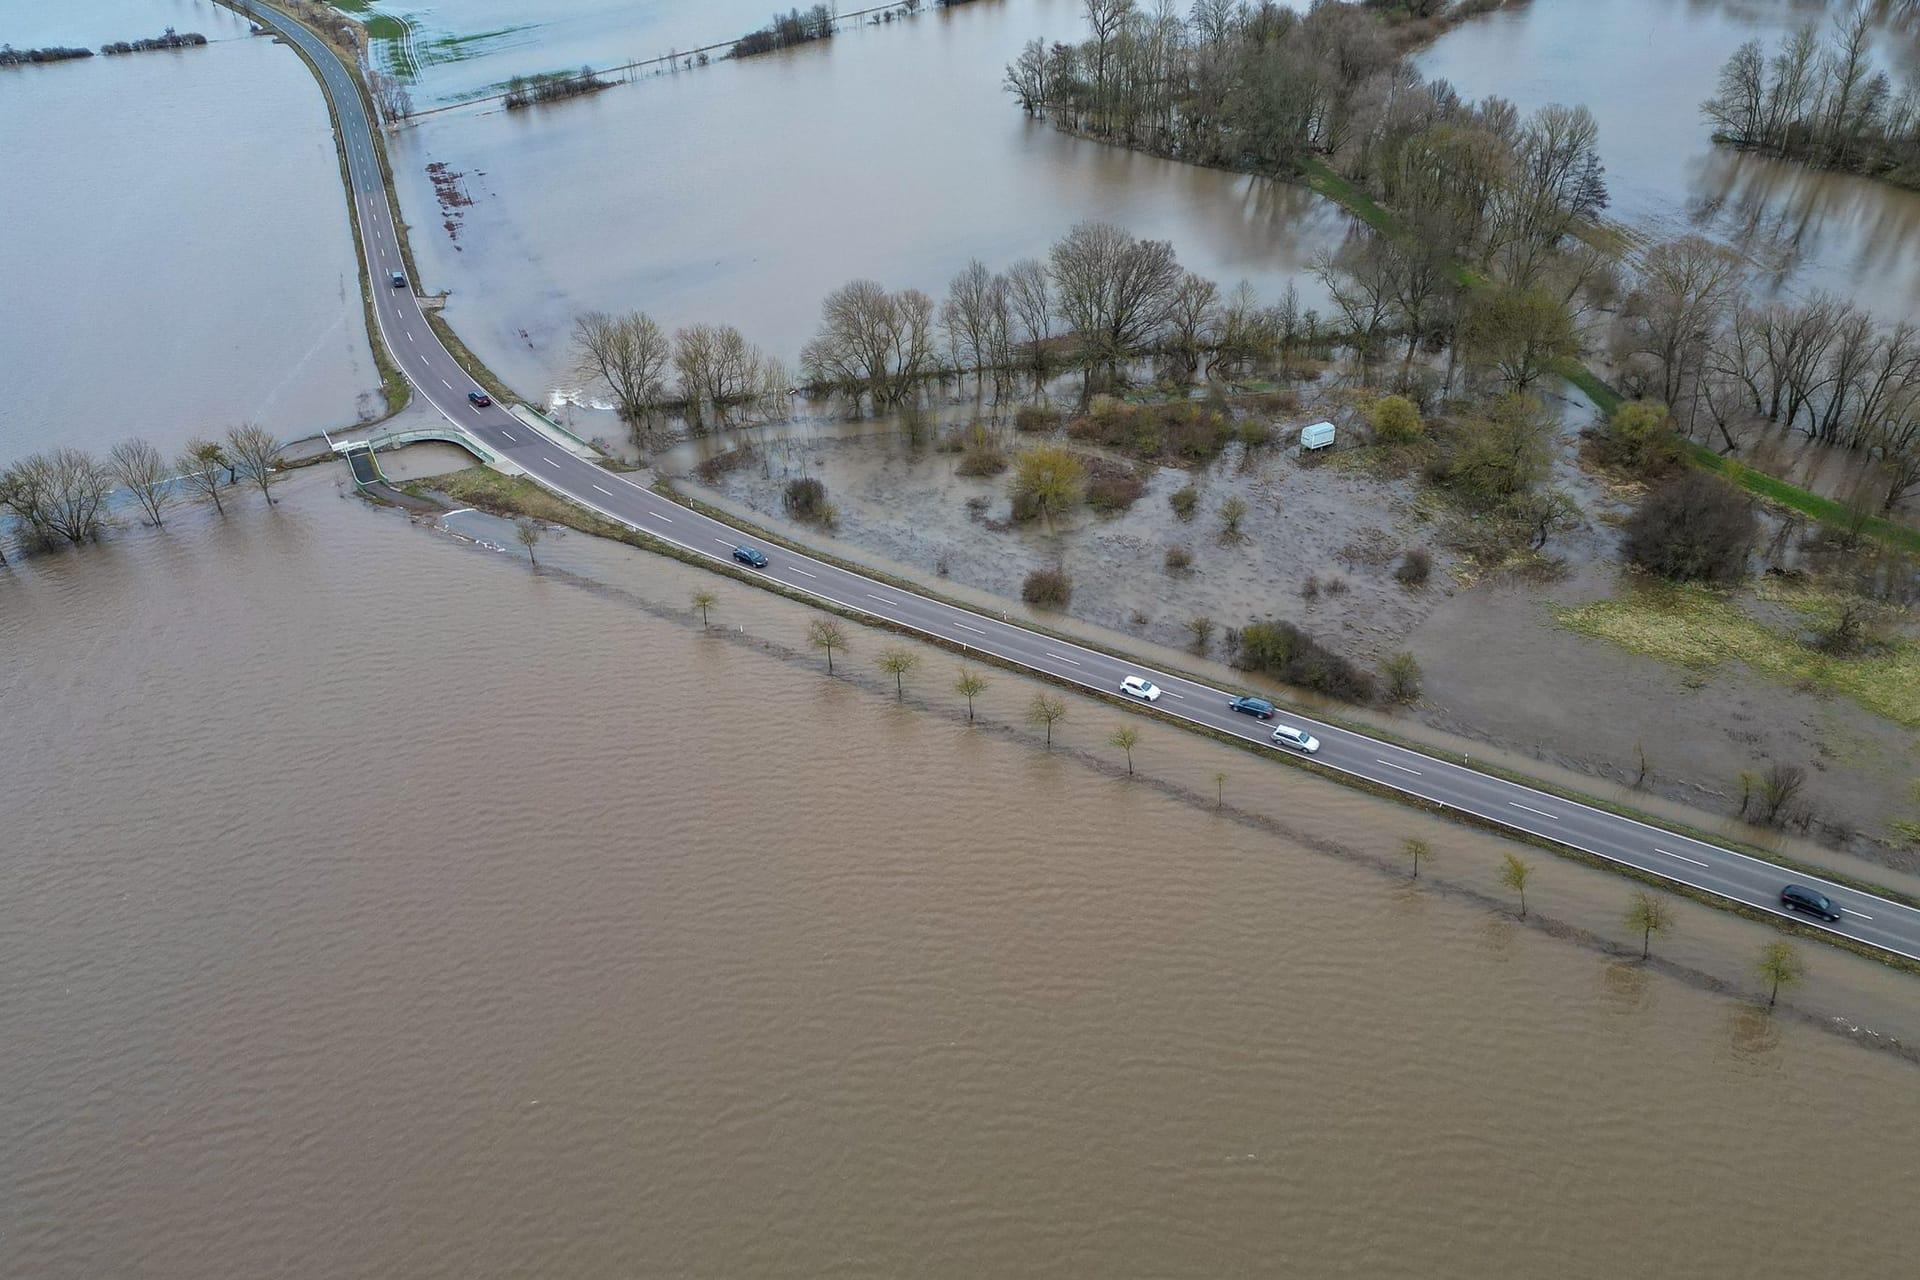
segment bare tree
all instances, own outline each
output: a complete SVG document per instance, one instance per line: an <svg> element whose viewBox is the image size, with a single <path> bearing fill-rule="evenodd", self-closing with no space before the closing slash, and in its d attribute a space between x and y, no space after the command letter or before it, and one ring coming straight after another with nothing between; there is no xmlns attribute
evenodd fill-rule
<svg viewBox="0 0 1920 1280"><path fill-rule="evenodd" d="M670 358L670 343L661 328L645 313L634 311L614 315L594 310L576 318L573 339L575 367L580 377L606 385L614 398L621 417L637 426L662 397L662 380Z"/></svg>
<svg viewBox="0 0 1920 1280"><path fill-rule="evenodd" d="M1650 939L1653 933L1663 932L1672 926L1673 919L1672 914L1665 901L1641 889L1633 894L1626 915L1626 923L1631 928L1640 928L1643 933L1643 961L1650 953Z"/></svg>
<svg viewBox="0 0 1920 1280"><path fill-rule="evenodd" d="M1060 312L1092 358L1112 365L1147 347L1159 335L1168 318L1182 276L1170 242L1141 240L1111 223L1082 222L1051 248L1051 274Z"/></svg>
<svg viewBox="0 0 1920 1280"><path fill-rule="evenodd" d="M149 441L137 438L116 445L111 449L109 465L115 477L133 493L146 514L147 523L159 528L163 523L163 515L173 496L166 464L159 452Z"/></svg>
<svg viewBox="0 0 1920 1280"><path fill-rule="evenodd" d="M933 303L929 297L916 289L892 294L872 280L857 280L832 292L822 303L822 328L802 349L802 367L808 379L816 385L872 394L876 403L900 400L918 380L931 372L934 360L932 331Z"/></svg>
<svg viewBox="0 0 1920 1280"><path fill-rule="evenodd" d="M13 513L26 538L43 545L62 541L77 544L97 538L104 526L107 501L112 489L113 477L107 468L85 451L63 448L29 456L10 466L0 478L0 499Z"/></svg>
<svg viewBox="0 0 1920 1280"><path fill-rule="evenodd" d="M957 677L953 688L967 700L969 721L974 721L974 699L985 690L988 682L973 668L963 666Z"/></svg>
<svg viewBox="0 0 1920 1280"><path fill-rule="evenodd" d="M403 122L413 114L413 106L410 94L402 81L397 77L376 68L369 71L367 77L368 87L382 115L390 122Z"/></svg>
<svg viewBox="0 0 1920 1280"><path fill-rule="evenodd" d="M917 654L909 650L896 647L890 647L882 652L876 660L876 664L883 673L893 675L896 680L896 700L904 698L904 675L909 673L917 667L919 659Z"/></svg>
<svg viewBox="0 0 1920 1280"><path fill-rule="evenodd" d="M1805 966L1795 949L1787 943L1775 942L1764 946L1757 967L1761 979L1770 984L1769 1009L1775 1006L1781 987L1794 985L1805 977Z"/></svg>
<svg viewBox="0 0 1920 1280"><path fill-rule="evenodd" d="M1036 694L1029 705L1027 716L1028 723L1045 729L1047 748L1051 746L1051 733L1054 725L1066 716L1067 708L1064 700L1044 694Z"/></svg>
<svg viewBox="0 0 1920 1280"><path fill-rule="evenodd" d="M1109 744L1125 752L1129 777L1134 775L1132 751L1138 744L1140 736L1138 730L1130 726L1124 726L1115 730L1109 737Z"/></svg>
<svg viewBox="0 0 1920 1280"><path fill-rule="evenodd" d="M1034 259L1024 259L1013 264L1007 271L1008 295L1012 313L1019 326L1020 339L1027 347L1034 368L1045 368L1046 348L1052 336L1054 305L1049 276L1045 265Z"/></svg>
<svg viewBox="0 0 1920 1280"><path fill-rule="evenodd" d="M708 626L710 609L718 603L718 597L715 593L705 590L696 590L692 595L692 609L700 614L704 631Z"/></svg>
<svg viewBox="0 0 1920 1280"><path fill-rule="evenodd" d="M1402 850L1409 857L1412 867L1412 879L1418 880L1421 862L1432 859L1431 847L1427 841L1417 838L1407 838L1402 841Z"/></svg>
<svg viewBox="0 0 1920 1280"><path fill-rule="evenodd" d="M846 632L838 621L830 618L814 619L810 624L808 634L809 646L826 652L830 675L834 672L833 656L836 649L844 650L849 647Z"/></svg>
<svg viewBox="0 0 1920 1280"><path fill-rule="evenodd" d="M1525 891L1533 870L1532 864L1509 852L1505 857L1501 872L1501 881L1503 885L1515 891L1518 895L1520 907L1519 915L1523 920L1527 914Z"/></svg>
<svg viewBox="0 0 1920 1280"><path fill-rule="evenodd" d="M537 559L534 549L543 536L543 529L538 523L530 519L522 519L516 522L516 540L528 551L531 565L537 566Z"/></svg>
<svg viewBox="0 0 1920 1280"><path fill-rule="evenodd" d="M183 482L189 491L212 500L218 513L224 516L224 508L220 493L225 478L230 474L231 468L224 449L219 443L197 438L188 442L176 461Z"/></svg>
<svg viewBox="0 0 1920 1280"><path fill-rule="evenodd" d="M226 451L234 474L257 485L270 504L274 503L270 487L284 476L278 467L282 445L271 432L257 424L249 423L228 431Z"/></svg>
<svg viewBox="0 0 1920 1280"><path fill-rule="evenodd" d="M1220 321L1219 291L1214 282L1187 271L1175 288L1169 309L1169 346L1187 378L1191 379L1198 370L1203 352L1214 334Z"/></svg>
<svg viewBox="0 0 1920 1280"><path fill-rule="evenodd" d="M764 390L766 357L748 342L735 326L700 323L680 329L674 334L672 361L679 377L680 391L694 419L699 420L703 406L710 405L723 425L731 420L732 408L752 402Z"/></svg>

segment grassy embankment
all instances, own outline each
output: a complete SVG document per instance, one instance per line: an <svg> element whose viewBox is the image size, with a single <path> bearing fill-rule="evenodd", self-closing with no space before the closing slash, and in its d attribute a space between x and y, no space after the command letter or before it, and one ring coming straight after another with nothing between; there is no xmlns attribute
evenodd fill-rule
<svg viewBox="0 0 1920 1280"><path fill-rule="evenodd" d="M1821 523L1846 529L1854 520L1844 504L1799 487L1782 478L1741 465L1701 444L1682 440L1693 465L1718 474L1764 500L1797 511ZM1312 190L1334 201L1384 236L1400 234L1392 214L1321 160L1311 158L1303 166L1303 180ZM1580 360L1567 358L1555 363L1553 371L1588 397L1602 413L1611 414L1625 399ZM1883 543L1912 551L1920 551L1920 530L1875 515L1864 522L1860 532ZM1461 284L1474 289L1487 281L1463 266L1454 267L1454 276Z"/></svg>

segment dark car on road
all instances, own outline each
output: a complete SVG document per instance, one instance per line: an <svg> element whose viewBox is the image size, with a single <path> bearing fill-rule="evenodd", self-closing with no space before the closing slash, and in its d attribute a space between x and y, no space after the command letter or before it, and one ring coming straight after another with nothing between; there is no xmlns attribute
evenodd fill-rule
<svg viewBox="0 0 1920 1280"><path fill-rule="evenodd" d="M735 560L747 565L757 568L765 568L769 562L767 556L755 549L744 546L738 546L733 549L732 555Z"/></svg>
<svg viewBox="0 0 1920 1280"><path fill-rule="evenodd" d="M1811 914L1829 922L1839 922L1842 918L1842 912L1828 897L1814 890L1796 885L1787 885L1780 892L1780 903L1786 908Z"/></svg>
<svg viewBox="0 0 1920 1280"><path fill-rule="evenodd" d="M472 405L479 407L487 407L493 403L490 396L486 393L481 391L470 391L467 397Z"/></svg>
<svg viewBox="0 0 1920 1280"><path fill-rule="evenodd" d="M1234 711L1251 715L1263 720L1271 720L1275 713L1275 706L1266 700L1252 697L1236 697L1228 703L1229 708Z"/></svg>
<svg viewBox="0 0 1920 1280"><path fill-rule="evenodd" d="M390 279L392 287L399 288L406 287L408 282L405 273L398 271L394 271L390 273Z"/></svg>

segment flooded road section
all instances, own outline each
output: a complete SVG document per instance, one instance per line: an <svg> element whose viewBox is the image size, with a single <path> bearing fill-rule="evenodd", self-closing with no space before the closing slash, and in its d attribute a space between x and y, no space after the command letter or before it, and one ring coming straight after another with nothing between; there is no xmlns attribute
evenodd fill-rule
<svg viewBox="0 0 1920 1280"><path fill-rule="evenodd" d="M995 268L1040 255L1076 222L1097 217L1172 243L1184 264L1228 289L1248 278L1269 302L1296 281L1305 305L1326 307L1304 268L1316 247L1339 244L1348 220L1336 207L1299 187L1166 161L1067 136L1023 116L1000 86L1004 65L1033 37L1076 38L1079 6L1033 0L944 9L878 27L855 26L821 45L654 78L537 111L460 111L425 118L388 143L424 286L453 291L445 315L486 363L530 397L567 384L573 319L586 310L644 309L669 328L697 321L734 323L757 345L791 363L817 327L822 297L861 276L943 297L950 277L975 255Z"/></svg>
<svg viewBox="0 0 1920 1280"><path fill-rule="evenodd" d="M1500 94L1526 113L1548 103L1585 104L1595 115L1612 203L1607 216L1657 240L1699 230L1735 246L1753 259L1755 287L1801 294L1820 289L1842 294L1888 322L1908 319L1920 294L1920 193L1869 180L1715 148L1698 104L1715 92L1720 68L1744 41L1758 39L1771 57L1780 38L1810 23L1824 30L1837 8L1814 0L1622 0L1600 7L1564 0L1537 0L1463 22L1415 59L1424 77L1448 79L1466 98ZM1883 26L1877 36L1876 59L1898 80L1914 73L1913 38Z"/></svg>
<svg viewBox="0 0 1920 1280"><path fill-rule="evenodd" d="M1655 955L1689 967L1732 956L1728 996L1513 917L1473 888L1508 846L1143 721L1132 782L1104 741L1121 712L1076 699L1050 753L1017 724L1035 686L997 670L969 728L946 655L924 654L900 706L871 666L885 640L858 629L837 681L803 647L808 611L672 563L571 535L541 542L542 571L338 497L342 472L291 480L274 510L248 502L224 522L197 513L0 574L1 1037L9 1067L0 1102L0 1274L9 1277L343 1275L1567 1275L1670 1275L1905 1274L1920 1238L1906 1189L1920 1122L1911 1063L1748 1004L1747 963L1770 931L1687 904ZM1813 980L1787 1001L1912 1019L1913 979L1812 947ZM1617 922L1626 885L1540 854L1534 916ZM1417 888L1366 859L1424 835L1437 855ZM716 590L715 634L702 634L685 606L694 587Z"/></svg>
<svg viewBox="0 0 1920 1280"><path fill-rule="evenodd" d="M0 109L9 175L0 185L0 276L7 286L0 355L9 390L0 400L0 466L44 447L73 446L98 452L140 434L170 454L194 435L218 435L249 419L296 437L379 410L378 381L368 343L354 249L326 105L308 69L291 50L250 36L237 16L202 0L101 0L71 7L11 4L0 9L0 37L17 45L88 44L158 35L167 26L208 35L208 47L13 69L0 76Z"/></svg>

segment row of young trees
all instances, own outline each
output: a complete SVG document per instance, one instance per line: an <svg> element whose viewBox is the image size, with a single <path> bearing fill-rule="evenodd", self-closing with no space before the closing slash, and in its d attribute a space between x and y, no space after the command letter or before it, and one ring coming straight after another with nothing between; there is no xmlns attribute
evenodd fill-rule
<svg viewBox="0 0 1920 1280"><path fill-rule="evenodd" d="M1920 323L1905 319L1884 325L1845 299L1817 293L1803 300L1756 300L1744 285L1741 265L1726 250L1697 236L1656 244L1641 259L1635 284L1624 300L1613 339L1623 389L1667 404L1683 432L1713 436L1730 452L1737 447L1736 430L1743 425L1766 424L1797 430L1816 442L1866 454L1875 461L1880 479L1873 503L1887 511L1920 491Z"/></svg>
<svg viewBox="0 0 1920 1280"><path fill-rule="evenodd" d="M31 455L0 471L0 516L12 522L19 543L37 549L96 540L106 528L111 497L117 489L126 489L136 501L144 522L157 527L180 496L205 497L224 515L223 488L245 481L257 485L270 504L274 501L269 487L277 478L281 444L267 429L251 424L232 429L223 441L193 440L169 461L152 443L138 437L114 446L104 460L79 449L59 448Z"/></svg>
<svg viewBox="0 0 1920 1280"><path fill-rule="evenodd" d="M1871 53L1875 8L1865 3L1856 3L1837 12L1824 38L1811 24L1784 38L1770 57L1757 39L1743 44L1721 69L1716 93L1701 105L1703 114L1713 123L1715 141L1737 147L1758 150L1822 166L1886 176L1904 185L1920 186L1920 83L1912 80L1897 88L1887 73L1873 68Z"/></svg>

